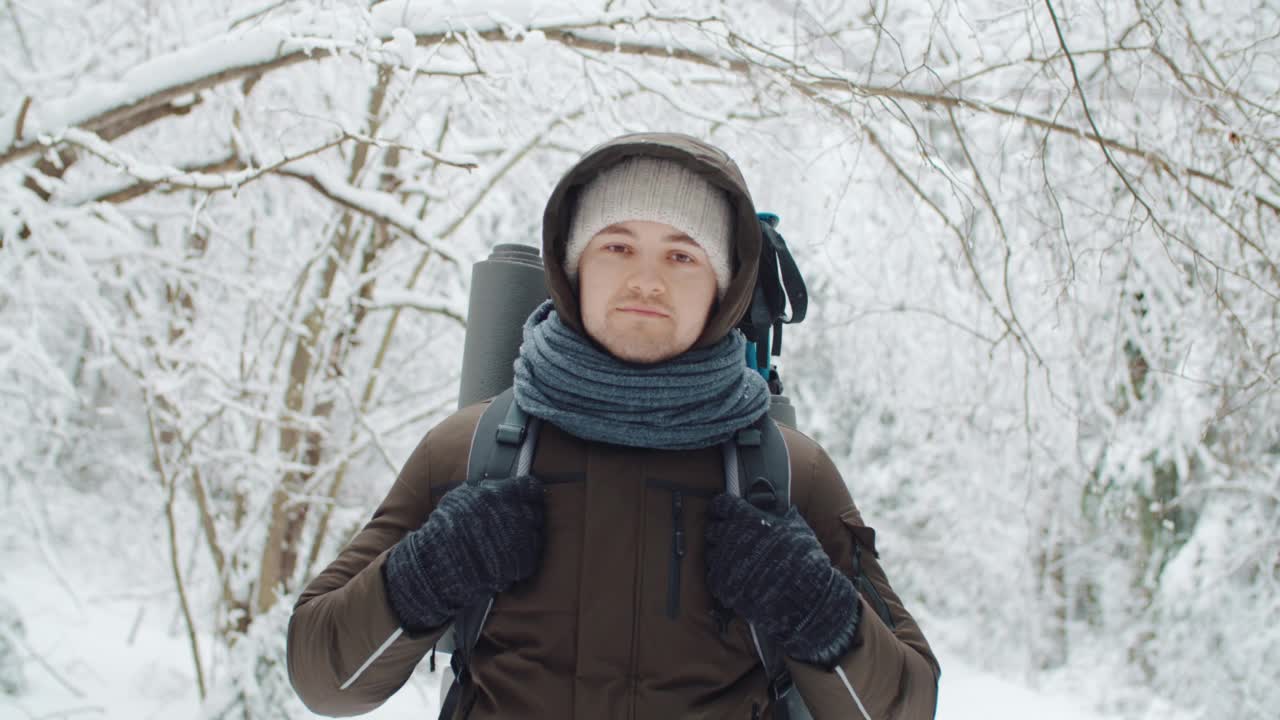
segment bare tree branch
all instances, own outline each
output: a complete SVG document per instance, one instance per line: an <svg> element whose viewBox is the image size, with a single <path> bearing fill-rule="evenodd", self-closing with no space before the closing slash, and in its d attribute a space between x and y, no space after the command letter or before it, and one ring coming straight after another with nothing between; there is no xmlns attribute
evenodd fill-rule
<svg viewBox="0 0 1280 720"><path fill-rule="evenodd" d="M459 263L455 255L441 248L439 240L445 237L444 233L437 234L430 226L414 217L395 201L395 197L385 193L357 188L309 167L297 168L278 168L273 171L277 175L302 181L319 193L340 206L367 216L378 222L383 222L396 228L410 238L429 248L451 263Z"/></svg>
<svg viewBox="0 0 1280 720"><path fill-rule="evenodd" d="M235 607L235 598L230 586L228 568L209 501L207 491L198 467L191 467L192 490L195 497L200 518L201 526L208 546L215 565L215 569L220 581L224 603L228 608Z"/></svg>
<svg viewBox="0 0 1280 720"><path fill-rule="evenodd" d="M156 469L167 492L165 512L170 553L170 563L181 610L185 620L192 654L198 690L202 700L206 698L207 692L195 625L182 576L179 562L174 509L176 493L176 480L167 473L160 449L160 444L149 392L143 389L149 435Z"/></svg>
<svg viewBox="0 0 1280 720"><path fill-rule="evenodd" d="M1090 130L1073 127L993 103L944 94L912 91L895 87L878 86L818 72L749 41L728 30L726 36L731 45L747 49L765 58L761 60L721 54L711 49L700 50L592 37L589 31L647 22L691 25L699 28L720 22L715 20L649 14L625 19L607 18L594 21L530 27L543 33L547 38L565 45L605 53L618 53L681 60L742 74L759 69L782 74L791 85L809 95L818 90L839 90L860 97L883 97L909 101L922 106L954 107L1011 118L1057 133L1093 141L1111 150L1141 159L1166 173L1187 175L1233 191L1246 193L1258 203L1280 215L1280 200L1257 191L1239 188L1211 173L1191 167L1184 168L1157 153L1134 147L1104 136L1094 127ZM181 97L253 74L262 74L304 62L328 58L340 54L340 50L321 47L284 51L288 44L283 39L275 56L236 66L222 67L203 76L188 79L155 89L152 93L79 118L69 118L69 125L96 132L109 125L122 132L143 126L154 120L145 112ZM9 148L0 154L0 166L26 156L41 147L40 139L15 136ZM461 42L468 34L446 32L416 34L416 43L421 46ZM491 42L511 42L513 38L504 27L476 28L468 35Z"/></svg>
<svg viewBox="0 0 1280 720"><path fill-rule="evenodd" d="M237 172L221 175L210 175L198 172L184 172L176 168L145 163L127 155L92 133L78 129L68 129L64 135L65 141L98 157L127 175L138 179L151 188L174 188L210 192L235 190L286 165L321 153L350 139L345 134L298 153L277 158L268 164L256 167L245 167Z"/></svg>
<svg viewBox="0 0 1280 720"><path fill-rule="evenodd" d="M139 181L115 190L96 190L88 199L80 200L67 197L66 202L72 205L78 205L102 202L117 204L123 203L162 188L166 190L181 189L161 181L149 180L151 181ZM225 157L204 163L176 168L178 176L207 175L240 171L246 168L236 155L232 154Z"/></svg>
<svg viewBox="0 0 1280 720"><path fill-rule="evenodd" d="M34 66L34 59L23 26L19 20L18 15L14 7L12 0L5 0L6 7L8 8L8 15L14 27L25 58L29 66Z"/></svg>
<svg viewBox="0 0 1280 720"><path fill-rule="evenodd" d="M1102 140L1102 135L1096 124L1081 83L1074 59L1068 47L1051 0L1044 0L1050 15L1060 43L1069 65L1076 92L1080 100L1083 111L1107 163L1111 166L1130 194L1164 236L1171 238L1198 258L1218 270L1242 279L1273 299L1280 302L1280 296L1270 289L1264 287L1255 280L1229 268L1225 268L1208 256L1191 242L1169 229L1159 216L1131 182L1128 175L1115 160L1111 153L1111 146ZM1226 308L1226 301L1222 299L1219 291L1215 290L1221 304ZM1280 207L1270 206L1279 213Z"/></svg>
<svg viewBox="0 0 1280 720"><path fill-rule="evenodd" d="M17 117L14 126L14 137L21 137L24 131L26 118L32 103L32 97L28 95L24 97L17 113Z"/></svg>
<svg viewBox="0 0 1280 720"><path fill-rule="evenodd" d="M964 233L910 176L883 144L876 133L868 126L865 130L871 142L902 180L925 204L929 206L958 239L965 259L977 286L983 295L992 311L1006 328L1006 333L1014 339L1024 352L1034 356L1037 362L1043 367L1044 361L1032 345L1029 336L1019 330L1021 324L1016 317L1009 318L1001 311L982 278L976 264Z"/></svg>
<svg viewBox="0 0 1280 720"><path fill-rule="evenodd" d="M85 693L69 681L44 657L33 648L24 638L13 632L6 625L0 624L0 638L4 638L11 647L20 647L60 684L64 688L75 697L81 699L86 698ZM94 708L101 713L102 708Z"/></svg>
<svg viewBox="0 0 1280 720"><path fill-rule="evenodd" d="M79 157L70 147L55 147L53 159L48 156L42 157L35 163L24 182L24 186L43 200L48 201L52 195L42 186L39 175L54 179L61 179ZM134 129L164 118L185 115L202 102L197 96L186 103L171 102L151 108L132 119L139 125L132 127L126 123L118 123L104 127L97 135L103 140L109 142Z"/></svg>
<svg viewBox="0 0 1280 720"><path fill-rule="evenodd" d="M344 207L396 227L412 239L433 249L450 262L458 262L454 254L436 247L438 237L428 225L409 214L391 194L365 190L328 176L315 167L286 168L353 138L347 134L296 154L280 158L269 164L257 167L245 167L241 161L228 157L199 166L192 171L146 164L129 157L90 133L80 130L67 130L68 141L100 158L140 181L126 188L101 195L99 199L115 202L131 199L156 189L181 189L209 192L237 189L255 180L270 174L301 180L332 201ZM236 171L215 175L207 174L206 169ZM475 167L455 160L450 163L457 167ZM429 156L444 157L432 152Z"/></svg>

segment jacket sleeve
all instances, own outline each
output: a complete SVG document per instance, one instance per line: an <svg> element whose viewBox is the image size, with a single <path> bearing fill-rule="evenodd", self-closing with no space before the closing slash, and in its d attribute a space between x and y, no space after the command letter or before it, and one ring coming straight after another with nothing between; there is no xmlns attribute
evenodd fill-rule
<svg viewBox="0 0 1280 720"><path fill-rule="evenodd" d="M305 705L315 713L331 716L348 716L369 712L384 702L407 681L419 661L444 632L444 628L412 638L402 629L387 599L382 571L389 549L407 533L420 527L431 510L431 433L427 434L412 454L394 484L370 520L338 557L306 586L293 609L287 632L287 664L291 683Z"/></svg>
<svg viewBox="0 0 1280 720"><path fill-rule="evenodd" d="M874 532L864 524L844 482L828 455L815 442L808 486L797 502L836 568L854 580L855 554L875 593L867 593L860 588L861 618L852 648L831 670L789 658L787 662L794 684L817 720L929 720L935 716L940 669L938 662L919 627L895 593L875 555ZM884 623L875 605L886 606L892 623Z"/></svg>

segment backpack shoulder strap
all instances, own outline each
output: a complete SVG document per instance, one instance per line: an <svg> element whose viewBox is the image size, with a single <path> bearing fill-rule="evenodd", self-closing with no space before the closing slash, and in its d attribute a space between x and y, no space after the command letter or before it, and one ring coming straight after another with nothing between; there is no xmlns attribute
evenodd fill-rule
<svg viewBox="0 0 1280 720"><path fill-rule="evenodd" d="M536 445L539 423L522 410L514 400L513 388L509 388L494 398L482 414L474 432L468 459L466 483L477 483L485 480L512 477L529 473ZM470 683L469 666L473 650L495 600L491 597L481 603L465 608L457 614L443 644L451 653L451 667L454 673L454 681L442 703L440 718L451 718L459 701L462 687Z"/></svg>
<svg viewBox="0 0 1280 720"><path fill-rule="evenodd" d="M749 427L741 429L723 445L726 491L741 496L757 507L778 515L786 514L791 505L791 480L789 452L781 432L771 418L766 414ZM748 625L760 659L768 678L774 717L780 720L801 720L812 717L794 687L781 647L772 638Z"/></svg>
<svg viewBox="0 0 1280 720"><path fill-rule="evenodd" d="M467 465L467 482L478 482L485 479L511 477L518 473L517 461L530 430L530 417L514 402L514 388L509 388L494 398L482 414L474 432Z"/></svg>
<svg viewBox="0 0 1280 720"><path fill-rule="evenodd" d="M773 419L766 413L753 424L738 431L723 446L725 453L726 492L738 495L760 507L765 502L764 508L776 514L785 514L791 504L790 489L790 457L784 438ZM766 496L772 492L772 499Z"/></svg>

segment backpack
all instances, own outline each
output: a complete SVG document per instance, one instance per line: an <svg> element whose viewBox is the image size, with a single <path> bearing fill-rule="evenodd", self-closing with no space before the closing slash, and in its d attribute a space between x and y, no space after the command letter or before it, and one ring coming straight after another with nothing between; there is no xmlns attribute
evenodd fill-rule
<svg viewBox="0 0 1280 720"><path fill-rule="evenodd" d="M738 430L732 438L721 445L724 458L726 492L737 494L763 510L781 515L790 508L790 460L783 436L767 413L750 426ZM468 461L467 483L527 474L531 466L541 420L526 414L514 401L513 389L509 388L493 400L483 413L475 431ZM493 603L491 598L486 602L464 609L455 617L452 627L452 652L450 664L454 674L453 683L441 704L440 719L453 718L463 688L470 682L469 667L470 657ZM757 653L765 669L775 718L782 720L806 720L812 717L796 692L780 648L772 639L749 625ZM717 614L727 622L731 612L717 607ZM742 483L741 478L753 478L749 483Z"/></svg>
<svg viewBox="0 0 1280 720"><path fill-rule="evenodd" d="M779 216L762 212L758 217L763 239L757 283L749 309L739 326L748 340L746 364L765 378L775 399L770 412L723 443L725 491L742 497L760 509L782 516L790 507L790 459L784 439L771 415L779 417L788 425L795 426L794 411L782 396L782 385L776 369L770 366L769 357L781 354L782 325L800 322L806 316L807 289L782 236L777 231ZM476 428L470 450L466 483L527 474L530 469L541 420L524 413L515 402L510 386L487 406ZM454 679L441 704L440 719L446 720L454 716L464 687L470 683L469 661L493 603L493 598L462 611L454 619L451 631L442 638L443 651L450 652ZM795 689L780 645L748 624L756 650L768 679L773 716L779 720L812 720L812 715ZM890 628L894 624L887 605L868 578L861 565L861 543L855 542L853 577L857 589ZM725 623L731 616L731 611L718 606L716 615ZM783 314L790 300L791 316Z"/></svg>

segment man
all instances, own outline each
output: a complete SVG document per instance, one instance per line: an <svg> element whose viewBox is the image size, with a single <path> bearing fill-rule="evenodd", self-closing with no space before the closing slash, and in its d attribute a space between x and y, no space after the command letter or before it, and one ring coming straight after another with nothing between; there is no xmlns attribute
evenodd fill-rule
<svg viewBox="0 0 1280 720"><path fill-rule="evenodd" d="M794 430L782 428L790 462L793 507L786 516L768 515L726 493L720 443L768 411L768 389L759 374L744 367L745 341L735 327L751 301L762 240L751 198L737 166L722 152L689 136L635 135L616 139L587 153L554 189L544 214L544 255L551 300L530 316L516 366L515 399L522 409L543 422L529 475L464 485L472 435L485 403L463 409L432 429L415 450L374 517L335 561L303 590L289 625L288 656L291 681L306 704L319 714L350 715L371 711L399 688L459 611L497 594L473 656L455 718L763 718L775 712L749 623L782 646L796 688L816 718L931 718L935 710L938 664L913 618L905 611L876 560L873 540L832 461L815 442ZM852 577L856 561L872 582L860 593Z"/></svg>

